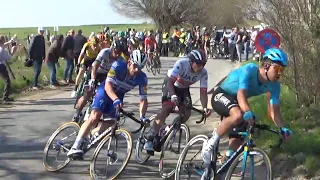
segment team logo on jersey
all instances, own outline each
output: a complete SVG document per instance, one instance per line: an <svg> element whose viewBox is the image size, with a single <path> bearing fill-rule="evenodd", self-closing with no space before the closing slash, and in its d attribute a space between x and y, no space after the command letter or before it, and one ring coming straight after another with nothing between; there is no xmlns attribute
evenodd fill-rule
<svg viewBox="0 0 320 180"><path fill-rule="evenodd" d="M108 73L108 76L111 77L115 77L115 73L116 74L114 69L110 69Z"/></svg>

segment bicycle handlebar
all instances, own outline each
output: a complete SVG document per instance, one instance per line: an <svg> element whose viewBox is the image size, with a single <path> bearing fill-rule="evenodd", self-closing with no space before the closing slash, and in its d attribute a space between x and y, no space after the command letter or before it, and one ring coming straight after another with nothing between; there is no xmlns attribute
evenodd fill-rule
<svg viewBox="0 0 320 180"><path fill-rule="evenodd" d="M206 121L205 112L196 108L192 107L192 110L196 112L197 112L202 115L201 119L197 121L196 120L196 124L199 124L203 122L204 120L204 125Z"/></svg>
<svg viewBox="0 0 320 180"><path fill-rule="evenodd" d="M254 127L255 128L262 130L268 131L278 135L281 136L281 131L272 129L271 128L269 125L263 124L255 124ZM283 140L280 136L279 139L277 143L273 145L270 145L271 150L273 148L280 148L281 144L282 146Z"/></svg>
<svg viewBox="0 0 320 180"><path fill-rule="evenodd" d="M136 123L140 124L140 126L137 130L133 131L130 132L133 134L135 134L141 131L141 130L145 124L146 123L144 123L138 119L133 116L136 115L132 112L126 112L125 110L121 109L120 110L120 114L119 118L123 116L125 116L136 122Z"/></svg>

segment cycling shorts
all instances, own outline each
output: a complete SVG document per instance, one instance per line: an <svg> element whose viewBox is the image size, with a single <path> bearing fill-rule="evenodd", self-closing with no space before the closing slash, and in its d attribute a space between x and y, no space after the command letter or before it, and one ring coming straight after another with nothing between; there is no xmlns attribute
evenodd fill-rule
<svg viewBox="0 0 320 180"><path fill-rule="evenodd" d="M84 58L81 62L80 65L80 67L87 69L87 68L92 66L92 65L95 60L95 59Z"/></svg>
<svg viewBox="0 0 320 180"><path fill-rule="evenodd" d="M179 88L175 86L174 85L174 89L176 96L177 94L178 100L179 102L186 106L187 109L191 109L192 107L192 101L190 93L190 91L189 87L185 88ZM162 88L162 104L172 103L171 102L171 95L169 92L168 83L170 82L170 78L167 76L166 76L163 83Z"/></svg>
<svg viewBox="0 0 320 180"><path fill-rule="evenodd" d="M92 106L92 110L98 110L102 112L103 116L101 119L102 119L105 121L112 120L116 120L117 116L116 115L116 111L113 105L113 102L108 96L104 89L104 87L100 87L101 85L97 88L97 91L93 100ZM123 97L119 97L122 102L123 102ZM102 85L104 85L103 83Z"/></svg>
<svg viewBox="0 0 320 180"><path fill-rule="evenodd" d="M236 96L233 96L229 95L223 91L219 86L212 94L211 103L213 110L222 117L226 117L230 116L229 111L234 107L239 107ZM236 131L246 131L246 127L244 123L240 123L236 128ZM230 133L229 138L242 138L242 136L238 135L231 135Z"/></svg>

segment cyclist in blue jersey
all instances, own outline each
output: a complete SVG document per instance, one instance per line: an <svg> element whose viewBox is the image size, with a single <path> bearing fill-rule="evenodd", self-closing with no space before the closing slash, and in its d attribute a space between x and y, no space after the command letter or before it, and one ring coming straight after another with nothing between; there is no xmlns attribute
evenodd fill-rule
<svg viewBox="0 0 320 180"><path fill-rule="evenodd" d="M270 102L271 106L271 116L273 121L280 129L285 139L289 138L293 133L285 125L282 119L279 102L280 90L280 85L279 80L284 69L288 64L287 55L283 50L276 48L271 48L266 51L263 57L264 61L260 67L254 63L250 63L240 67L232 71L216 90L214 90L211 101L212 108L221 116L225 117L209 140L203 144L202 152L202 156L205 164L210 164L212 151L219 139L233 128L237 126L246 128L242 124L245 122L254 123L255 116L250 107L247 99L253 96L257 96L265 93L270 92L271 96ZM243 139L237 136L229 137L229 143L230 151L235 151L242 143ZM227 154L233 154L231 152Z"/></svg>
<svg viewBox="0 0 320 180"><path fill-rule="evenodd" d="M136 86L139 86L140 102L140 118L142 121L146 121L145 114L148 106L147 95L147 86L148 82L147 77L145 73L141 71L147 61L146 54L138 50L134 50L130 56L128 63L124 61L114 61L107 75L106 81L105 79L98 88L92 104L92 111L90 115L88 120L84 122L80 129L77 137L71 149L67 155L70 156L82 156L83 154L81 147L83 140L89 134L91 127L93 127L100 121L98 120L103 120L103 123L98 124L103 127L98 127L101 131L95 133L100 133L109 127L113 125L115 120L117 116L116 111L117 108L121 108L123 104L123 100L125 93L131 90ZM93 134L96 136L98 134Z"/></svg>

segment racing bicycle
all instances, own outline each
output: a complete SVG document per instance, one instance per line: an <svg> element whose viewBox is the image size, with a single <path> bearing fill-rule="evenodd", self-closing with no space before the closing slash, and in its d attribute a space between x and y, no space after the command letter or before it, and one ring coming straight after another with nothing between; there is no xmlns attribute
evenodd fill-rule
<svg viewBox="0 0 320 180"><path fill-rule="evenodd" d="M169 151L173 154L179 155L183 148L180 146L187 144L190 138L190 131L187 125L182 123L183 121L183 113L179 113L178 110L174 110L171 112L180 114L174 119L172 124L167 126L164 128L159 130L159 134L154 137L153 147L156 152L160 152L159 171L160 175L164 178L168 178L174 175L175 171L176 163L177 160L172 160L168 152ZM147 153L144 149L144 145L147 141L145 135L150 129L150 127L147 123L142 129L137 141L135 151L135 158L138 163L142 164L146 162L150 158L150 154ZM201 123L205 119L204 112L193 107L192 106L192 110L202 115L201 121L197 121L197 123ZM149 118L151 122L155 120L156 114L152 116ZM168 158L169 156L169 160L164 160L165 156ZM182 143L182 138L186 141ZM175 167L170 167L173 163ZM173 142L178 139L178 142ZM179 112L184 112L183 110Z"/></svg>
<svg viewBox="0 0 320 180"><path fill-rule="evenodd" d="M131 133L138 133L144 127L144 123L134 117L134 113L125 111L120 109L120 114L114 124L99 135L97 137L90 135L84 140L82 147L85 154L96 145L95 150L90 162L90 175L92 179L109 179L113 180L123 171L127 164L131 156L133 143ZM43 163L44 167L47 171L53 172L58 171L66 167L73 159L68 157L67 154L71 148L80 129L79 123L72 122L68 122L59 127L51 136L48 141L44 149L43 159ZM130 132L124 129L119 129L118 123L121 116L126 116L141 125L137 130ZM50 163L49 149L52 148L54 157L51 158L56 161L52 163ZM67 130L71 130L71 133L58 137L62 132L66 132ZM103 167L108 169L101 170L96 166L103 164ZM112 165L119 166L119 168L111 170L109 169ZM124 155L119 155L119 150L125 149ZM102 152L102 148L106 143L106 152ZM124 157L123 163L119 162L119 157ZM104 177L100 177L99 173L105 173ZM60 154L63 156L61 160L58 160ZM105 160L97 159L99 154L100 159L104 157ZM78 157L80 160L84 157Z"/></svg>
<svg viewBox="0 0 320 180"><path fill-rule="evenodd" d="M161 61L159 56L157 52L151 52L149 53L150 57L150 58L147 63L147 71L150 72L150 71L154 74L152 75L160 74L161 66Z"/></svg>
<svg viewBox="0 0 320 180"><path fill-rule="evenodd" d="M87 68L87 70L85 72L81 82L76 91L76 94L75 99L76 99L74 104L74 108L76 109L77 103L81 96L82 97L84 94L85 88L89 86L85 86L89 83L91 72L91 68Z"/></svg>
<svg viewBox="0 0 320 180"><path fill-rule="evenodd" d="M234 176L241 179L248 178L252 180L255 179L259 179L254 175L256 165L264 166L262 169L267 172L262 174L259 170L258 173L258 177L264 179L271 180L273 179L273 175L271 162L267 152L260 148L255 146L253 139L254 135L254 130L259 130L268 131L276 134L280 136L280 131L271 129L270 126L263 124L255 124L252 126L246 127L247 131L238 131L238 129L234 128L230 135L237 135L241 136L246 139L243 144L238 148L236 152L231 155L218 169L217 165L217 161L220 156L219 149L219 141L212 152L211 160L211 164L208 166L204 165L201 157L199 164L192 162L196 157L197 155L201 154L202 144L209 139L206 135L198 135L191 139L188 143L183 151L180 156L177 164L175 178L176 180L185 179L193 179L201 177L205 172L206 174L205 180L218 179L223 177L227 180ZM269 147L273 148L278 148L282 145L282 140L280 137L277 144ZM188 155L188 157L191 157L191 160L185 164L182 163L186 160L188 151L195 155ZM254 157L260 157L262 161L257 161ZM250 170L250 174L248 175L245 174L248 169ZM190 150L193 145L197 150ZM191 177L192 173L195 173L195 177ZM186 173L187 178L181 174ZM198 143L198 145L194 144Z"/></svg>

